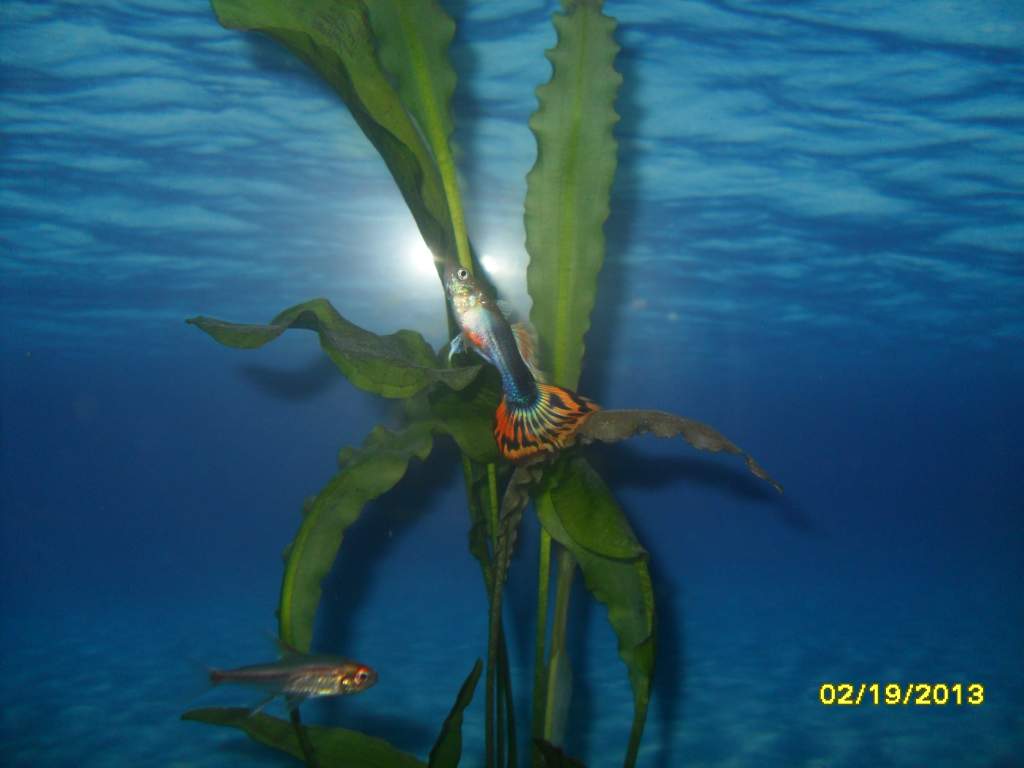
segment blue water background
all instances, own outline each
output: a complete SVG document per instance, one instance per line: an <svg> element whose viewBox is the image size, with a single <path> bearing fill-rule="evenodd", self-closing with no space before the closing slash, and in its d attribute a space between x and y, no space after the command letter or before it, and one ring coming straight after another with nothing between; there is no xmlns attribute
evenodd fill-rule
<svg viewBox="0 0 1024 768"><path fill-rule="evenodd" d="M1024 521L1024 415L1024 14L1016 3L607 3L621 22L620 154L606 258L581 390L608 406L665 408L712 424L750 452L787 487L781 499L734 461L651 439L590 451L650 552L658 603L659 663L642 766L1016 766L1024 753ZM204 3L6 3L0 4L0 344L0 665L0 763L16 766L221 766L290 764L237 734L176 720L189 704L251 704L244 691L202 693L197 666L242 664L269 658L283 548L296 532L302 502L330 479L339 447L357 444L375 423L398 424L399 407L355 390L323 359L312 334L290 333L259 352L227 351L181 321L196 314L260 323L294 302L325 295L350 319L380 333L414 327L438 347L446 340L441 290L384 167L334 96L272 42L220 29ZM440 441L433 456L357 523L327 584L316 644L375 665L381 682L363 696L307 707L308 718L364 729L424 757L463 678L484 650L484 590L465 545L467 526L453 451ZM461 26L454 46L458 156L473 240L502 293L526 314L521 200L536 147L525 123L549 71L550 3L445 2ZM628 684L601 607L574 595L575 696L566 749L594 766L619 765L631 714ZM982 707L824 708L816 697L821 682L983 682L987 698ZM512 576L507 620L522 705L530 672L537 525L529 517ZM466 765L476 765L482 741L481 696L466 719Z"/></svg>

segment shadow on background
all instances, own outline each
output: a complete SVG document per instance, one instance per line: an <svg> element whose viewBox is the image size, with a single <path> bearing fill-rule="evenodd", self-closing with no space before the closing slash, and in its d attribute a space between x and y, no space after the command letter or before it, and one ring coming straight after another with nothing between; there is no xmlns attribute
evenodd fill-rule
<svg viewBox="0 0 1024 768"><path fill-rule="evenodd" d="M458 465L457 456L453 447L439 442L426 462L411 461L405 476L393 489L366 506L358 520L346 531L341 549L332 569L323 582L323 595L316 642L322 648L342 649L348 646L357 630L359 610L379 569L385 567L385 562L393 549L409 531L423 509L430 508L431 499L452 485Z"/></svg>
<svg viewBox="0 0 1024 768"><path fill-rule="evenodd" d="M817 527L803 509L799 502L786 494L780 495L766 482L750 474L740 457L716 457L650 456L624 445L592 446L587 453L588 458L611 488L632 487L655 489L684 484L696 487L716 490L739 500L769 506L774 514L787 526L808 533L817 533ZM680 445L685 451L690 447Z"/></svg>
<svg viewBox="0 0 1024 768"><path fill-rule="evenodd" d="M247 383L252 384L263 393L276 399L295 401L310 399L326 392L341 381L342 376L330 359L318 352L300 368L290 369L257 364L246 364L238 366L238 370Z"/></svg>
<svg viewBox="0 0 1024 768"><path fill-rule="evenodd" d="M569 622L570 634L568 644L573 673L573 695L565 741L568 754L575 756L592 754L602 738L593 725L608 679L628 676L628 670L617 652L597 660L587 647L587 641L593 642L595 626L608 621L606 608L595 601L586 589L578 570L574 582ZM684 704L685 680L683 636L677 590L670 582L660 578L658 565L648 561L656 600L656 629L657 655L647 718L648 730L642 744L655 744L649 726L656 720L660 721L661 737L655 765L661 768L670 768L678 764L670 750L673 723L678 722ZM623 741L615 747L625 753L633 712L632 705L622 723ZM612 632L609 626L601 632Z"/></svg>
<svg viewBox="0 0 1024 768"><path fill-rule="evenodd" d="M351 646L359 631L361 610L381 569L396 566L388 557L395 547L410 531L423 510L431 508L431 500L453 484L458 467L458 455L453 446L444 441L438 441L430 457L425 462L411 461L406 474L396 487L365 507L359 519L347 530L333 567L324 582L313 647L340 652ZM342 698L325 700L320 705L329 722L343 722L347 728L385 736L398 748L431 742L436 738L438 723L405 721L400 717L387 717L369 714Z"/></svg>
<svg viewBox="0 0 1024 768"><path fill-rule="evenodd" d="M619 145L618 164L612 189L609 217L604 226L606 250L603 266L598 278L596 302L591 317L591 327L585 338L584 374L580 385L580 391L600 402L607 391L609 377L616 351L616 344L626 319L625 300L629 293L629 275L625 258L634 240L634 230L638 211L642 203L637 192L641 157L630 146L629 137L638 135L640 125L646 113L637 95L639 75L636 59L624 50L616 58L615 67L624 78L614 106L621 118L614 130Z"/></svg>

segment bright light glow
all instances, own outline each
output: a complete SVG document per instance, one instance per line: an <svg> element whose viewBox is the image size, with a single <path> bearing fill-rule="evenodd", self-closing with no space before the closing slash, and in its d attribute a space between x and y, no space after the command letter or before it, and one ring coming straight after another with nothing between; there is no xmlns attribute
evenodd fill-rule
<svg viewBox="0 0 1024 768"><path fill-rule="evenodd" d="M407 241L406 250L406 259L412 274L420 278L431 276L437 276L432 253L422 238L418 231L413 231Z"/></svg>
<svg viewBox="0 0 1024 768"><path fill-rule="evenodd" d="M480 256L480 264L489 275L493 276L502 274L507 271L507 262L501 257L493 254L487 253Z"/></svg>

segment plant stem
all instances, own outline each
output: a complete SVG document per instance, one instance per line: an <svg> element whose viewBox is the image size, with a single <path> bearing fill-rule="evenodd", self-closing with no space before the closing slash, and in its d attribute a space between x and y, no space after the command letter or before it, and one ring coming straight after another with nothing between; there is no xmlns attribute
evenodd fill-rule
<svg viewBox="0 0 1024 768"><path fill-rule="evenodd" d="M499 506L497 490L496 471L496 465L492 463L487 465L487 469L489 500L489 524L492 548L492 552L496 551L498 538L498 522Z"/></svg>
<svg viewBox="0 0 1024 768"><path fill-rule="evenodd" d="M488 768L499 763L503 749L502 727L496 702L496 688L498 681L496 650L494 643L489 642L485 687L485 740L486 760ZM487 517L492 549L492 567L491 582L497 577L493 571L498 538L498 503L495 464L487 464L488 492ZM502 636L500 610L495 618L493 609L489 614L490 618L489 637ZM498 729L497 746L495 742L495 725L498 720Z"/></svg>
<svg viewBox="0 0 1024 768"><path fill-rule="evenodd" d="M566 549L560 549L558 560L558 572L556 586L556 597L553 618L551 648L547 673L547 697L543 735L544 739L557 745L562 739L563 733L555 733L555 717L564 707L568 707L568 701L560 701L561 696L571 697L571 689L564 690L559 687L559 676L563 671L562 667L569 663L565 648L568 611L571 594L571 589L576 564L571 554Z"/></svg>
<svg viewBox="0 0 1024 768"><path fill-rule="evenodd" d="M501 765L505 752L505 713L503 709L506 702L503 695L507 676L507 654L505 658L505 675L502 675L502 651L505 645L503 630L500 617L498 630L500 638L499 655L495 661L496 667L488 674L493 676L493 685L498 689L496 693L497 697L496 709L488 707L487 718L495 717L497 726L496 763ZM491 540L492 563L497 549L499 505L497 488L496 465L490 462L487 466L488 490L488 518Z"/></svg>
<svg viewBox="0 0 1024 768"><path fill-rule="evenodd" d="M305 729L302 724L298 708L294 708L290 710L290 718L294 728L308 768L318 768L318 764L312 744Z"/></svg>
<svg viewBox="0 0 1024 768"><path fill-rule="evenodd" d="M508 768L517 768L517 757L514 700L512 689L507 646L504 634L502 629L500 640L498 665L505 701L508 735L508 757L507 764Z"/></svg>
<svg viewBox="0 0 1024 768"><path fill-rule="evenodd" d="M506 700L502 693L502 680L500 674L500 650L503 634L499 627L499 632L501 636L499 639L499 646L498 661L495 672L497 693L496 710L495 714L497 736L496 743L496 763L499 767L503 764L505 753L505 706Z"/></svg>
<svg viewBox="0 0 1024 768"><path fill-rule="evenodd" d="M446 142L443 153L438 157L438 163L447 200L456 242L456 249L460 265L473 272L473 267L466 227L456 175L454 162Z"/></svg>
<svg viewBox="0 0 1024 768"><path fill-rule="evenodd" d="M542 528L540 534L536 627L532 715L531 722L532 764L537 768L543 763L535 740L543 737L543 729L545 700L544 696L546 672L545 658L550 581L551 535Z"/></svg>

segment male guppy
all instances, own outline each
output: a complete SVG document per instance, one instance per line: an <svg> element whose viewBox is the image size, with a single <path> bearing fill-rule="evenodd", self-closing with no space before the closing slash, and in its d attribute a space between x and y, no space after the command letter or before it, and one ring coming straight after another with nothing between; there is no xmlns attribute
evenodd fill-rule
<svg viewBox="0 0 1024 768"><path fill-rule="evenodd" d="M208 672L211 684L234 683L262 689L268 696L253 711L257 711L277 696L283 696L289 708L294 708L309 698L352 694L364 691L376 683L378 674L371 668L359 663L335 656L305 654L283 646L284 658L272 663L250 665L228 670L213 669Z"/></svg>
<svg viewBox="0 0 1024 768"><path fill-rule="evenodd" d="M494 298L477 282L467 269L450 262L446 266L444 282L446 291L461 332L452 342L452 355L468 346L499 370L502 382L503 396L496 413L494 435L502 455L513 461L521 460L545 451L552 452L570 445L577 429L600 407L590 400L564 388L545 383L535 364L533 337L526 326L509 324Z"/></svg>

